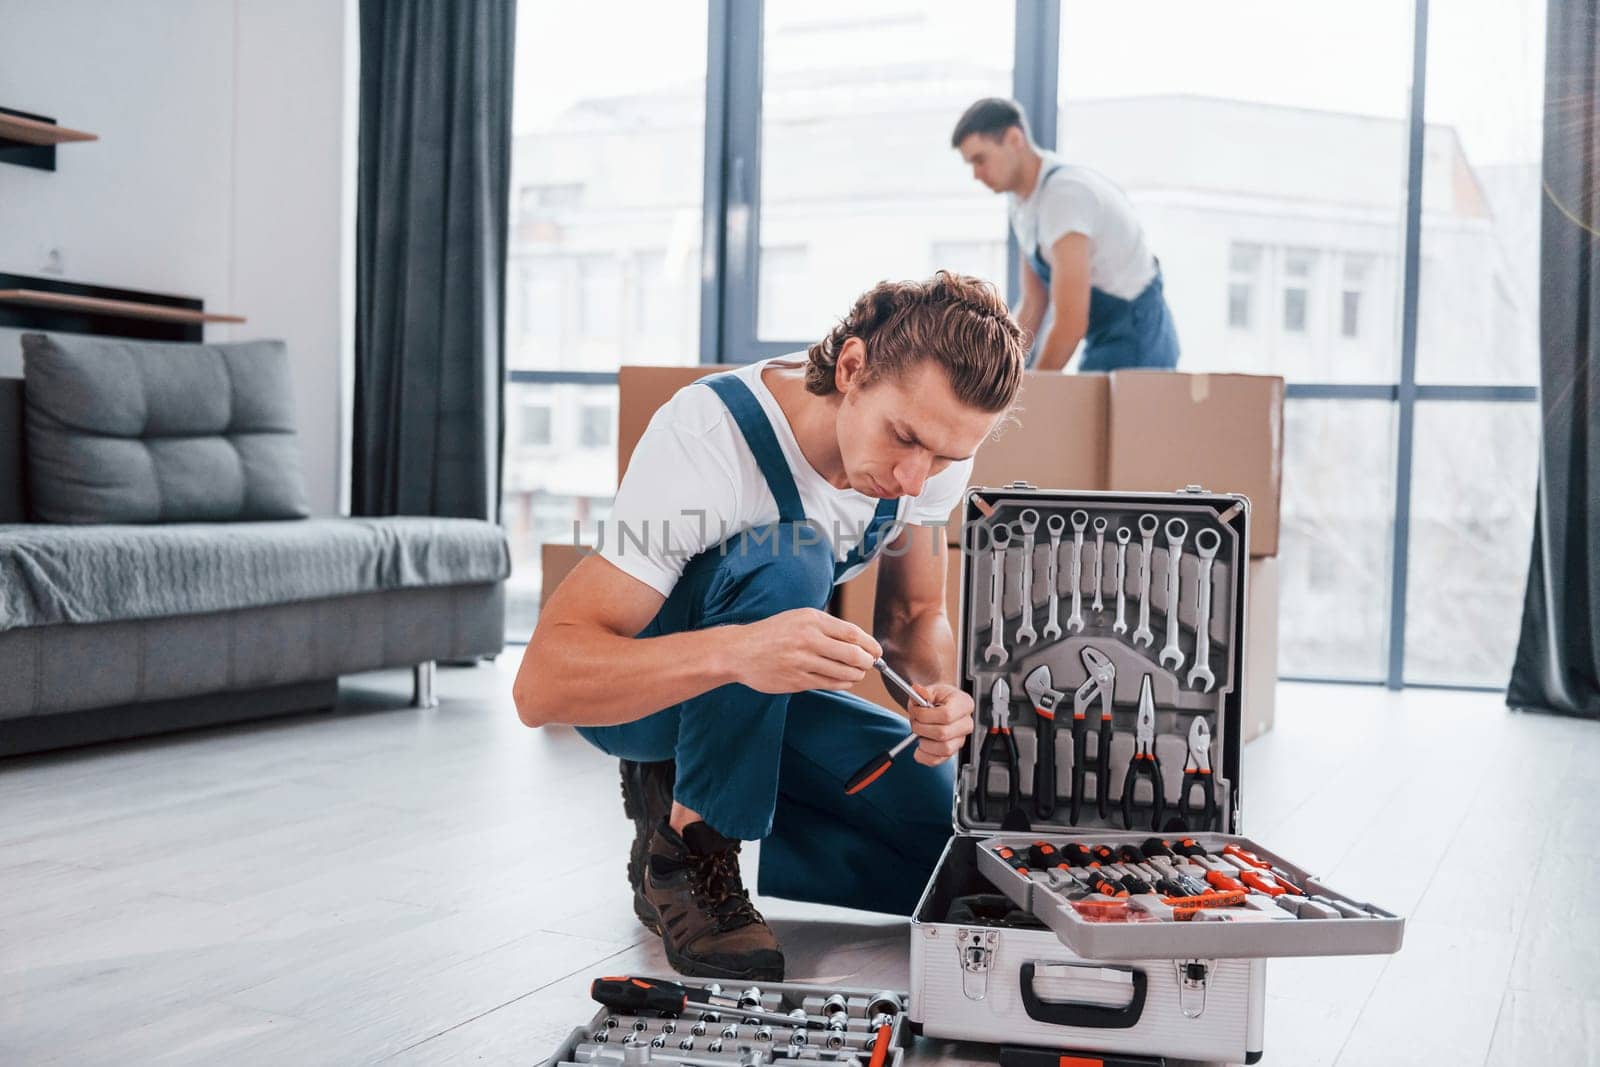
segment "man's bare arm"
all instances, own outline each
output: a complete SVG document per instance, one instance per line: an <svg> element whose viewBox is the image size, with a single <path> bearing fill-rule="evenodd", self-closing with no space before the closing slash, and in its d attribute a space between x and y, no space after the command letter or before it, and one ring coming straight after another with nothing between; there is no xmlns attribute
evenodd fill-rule
<svg viewBox="0 0 1600 1067"><path fill-rule="evenodd" d="M851 624L811 609L795 609L755 622L646 638L636 636L656 615L666 598L597 555L583 559L552 595L527 646L512 690L518 713L524 724L606 725L634 721L725 684L740 683L767 693L794 692L815 688L847 689L859 681L880 651L875 641Z"/></svg>
<svg viewBox="0 0 1600 1067"><path fill-rule="evenodd" d="M946 609L947 548L945 527L907 525L887 547L881 558L876 594L874 627L891 665L918 684L954 682L956 643Z"/></svg>
<svg viewBox="0 0 1600 1067"><path fill-rule="evenodd" d="M1060 370L1066 366L1087 331L1090 299L1090 239L1082 233L1067 233L1052 246L1053 262L1050 292L1055 311L1055 317L1040 354L1036 369L1043 371Z"/></svg>
<svg viewBox="0 0 1600 1067"><path fill-rule="evenodd" d="M1043 282L1035 272L1027 257L1019 254L1019 277L1021 281L1022 295L1014 316L1022 330L1025 342L1031 350L1037 331L1045 316L1049 304L1050 296Z"/></svg>

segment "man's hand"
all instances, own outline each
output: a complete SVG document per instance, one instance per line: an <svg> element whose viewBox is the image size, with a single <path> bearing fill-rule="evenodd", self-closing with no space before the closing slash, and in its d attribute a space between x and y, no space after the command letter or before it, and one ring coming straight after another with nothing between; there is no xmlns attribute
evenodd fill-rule
<svg viewBox="0 0 1600 1067"><path fill-rule="evenodd" d="M734 668L741 684L767 694L794 693L814 689L847 690L860 681L883 652L878 642L858 626L816 609L803 608L786 611L757 622L733 627Z"/></svg>
<svg viewBox="0 0 1600 1067"><path fill-rule="evenodd" d="M944 762L958 753L965 739L974 729L974 703L971 697L955 686L943 683L930 686L916 686L917 693L934 705L926 708L908 700L907 710L912 730L920 739L914 755L918 763L931 766Z"/></svg>

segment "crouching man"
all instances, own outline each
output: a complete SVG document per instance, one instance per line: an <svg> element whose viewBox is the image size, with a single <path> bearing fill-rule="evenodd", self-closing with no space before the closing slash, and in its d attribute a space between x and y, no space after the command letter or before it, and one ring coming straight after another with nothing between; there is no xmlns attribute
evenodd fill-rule
<svg viewBox="0 0 1600 1067"><path fill-rule="evenodd" d="M778 981L785 971L782 950L742 884L739 842L761 840L758 890L765 895L908 915L949 836L954 755L973 728L973 701L953 684L955 640L945 609L946 520L965 489L975 451L1015 402L1026 354L1021 333L991 285L942 272L928 281L882 283L861 296L840 324L805 353L765 360L685 386L654 415L625 472L599 552L584 558L544 606L514 683L515 703L524 724L572 724L590 743L620 760L624 806L636 829L628 866L637 917L662 938L669 962L683 974ZM845 781L866 761L906 736L907 721L847 692L881 657L912 680L932 706L905 709L919 746L867 788L846 796ZM832 591L881 554L874 635L824 612Z"/></svg>

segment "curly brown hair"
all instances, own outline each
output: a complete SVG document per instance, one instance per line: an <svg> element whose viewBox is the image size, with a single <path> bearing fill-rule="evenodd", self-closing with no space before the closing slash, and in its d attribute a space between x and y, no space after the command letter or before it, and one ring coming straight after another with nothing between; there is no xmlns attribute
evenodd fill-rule
<svg viewBox="0 0 1600 1067"><path fill-rule="evenodd" d="M881 282L860 296L848 314L820 341L808 348L806 390L823 397L835 393L835 366L846 340L858 337L866 347L866 382L898 377L923 360L933 359L943 368L959 401L986 412L1009 411L1021 387L1027 349L1022 332L993 285L975 277L940 270L930 280Z"/></svg>

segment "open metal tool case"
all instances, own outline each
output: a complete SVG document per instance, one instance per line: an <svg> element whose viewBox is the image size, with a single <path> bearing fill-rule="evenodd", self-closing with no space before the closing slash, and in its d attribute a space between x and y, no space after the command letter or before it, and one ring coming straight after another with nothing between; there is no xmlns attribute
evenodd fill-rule
<svg viewBox="0 0 1600 1067"><path fill-rule="evenodd" d="M685 986L691 999L716 1002L714 1012L691 1006L681 1013L632 1014L601 1008L588 1024L577 1027L540 1067L566 1067L583 1064L599 1067L636 1067L650 1063L691 1067L809 1067L868 1067L878 1049L879 1025L889 1026L885 1052L877 1061L881 1067L901 1067L908 1033L905 992L850 989L795 983L754 983L730 980L720 982L676 976L669 980ZM778 1014L803 1013L813 1026L797 1020L795 1026L754 1019L742 1006Z"/></svg>
<svg viewBox="0 0 1600 1067"><path fill-rule="evenodd" d="M1268 957L1392 953L1400 948L1404 919L1338 891L1240 834L1241 736L1249 505L1245 497L1191 490L1156 494L1065 492L1017 484L968 492L958 642L963 686L976 704L976 730L958 758L953 836L911 920L911 1025L932 1036L1025 1046L1255 1063L1263 1052L1265 962Z"/></svg>

